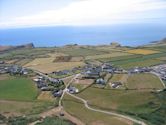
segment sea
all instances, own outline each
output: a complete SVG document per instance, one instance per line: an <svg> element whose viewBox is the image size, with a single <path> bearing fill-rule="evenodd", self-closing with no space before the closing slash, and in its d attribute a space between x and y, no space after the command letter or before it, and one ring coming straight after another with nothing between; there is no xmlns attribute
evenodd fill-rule
<svg viewBox="0 0 166 125"><path fill-rule="evenodd" d="M164 24L150 24L146 23L148 24L123 24L119 25L87 26L59 26L45 27L38 27L20 28L4 29L0 29L0 45L20 45L28 43L33 43L37 47L48 47L61 46L69 44L91 45L102 45L109 44L112 42L118 42L123 45L128 46L137 46L147 44L151 42L160 40L164 38L166 38L166 25Z"/></svg>

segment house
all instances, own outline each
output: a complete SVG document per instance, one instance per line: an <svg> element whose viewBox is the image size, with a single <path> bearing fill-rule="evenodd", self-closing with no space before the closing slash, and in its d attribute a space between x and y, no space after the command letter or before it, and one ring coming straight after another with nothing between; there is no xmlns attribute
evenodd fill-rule
<svg viewBox="0 0 166 125"><path fill-rule="evenodd" d="M96 80L96 84L105 85L106 83L103 78L100 78Z"/></svg>
<svg viewBox="0 0 166 125"><path fill-rule="evenodd" d="M112 88L117 88L121 86L123 84L120 82L113 82L111 85Z"/></svg>
<svg viewBox="0 0 166 125"><path fill-rule="evenodd" d="M39 81L36 83L38 88L47 87L48 85L46 83Z"/></svg>
<svg viewBox="0 0 166 125"><path fill-rule="evenodd" d="M71 72L70 70L62 70L64 71L52 72L52 73L58 76L64 75L68 75L72 73Z"/></svg>
<svg viewBox="0 0 166 125"><path fill-rule="evenodd" d="M12 66L9 68L10 75L11 74L20 74L22 69L22 68L16 65Z"/></svg>
<svg viewBox="0 0 166 125"><path fill-rule="evenodd" d="M53 87L47 86L45 87L44 87L39 88L43 91L53 91L55 89Z"/></svg>
<svg viewBox="0 0 166 125"><path fill-rule="evenodd" d="M152 70L150 68L146 67L136 67L131 69L127 72L132 73L139 73L150 72Z"/></svg>
<svg viewBox="0 0 166 125"><path fill-rule="evenodd" d="M80 91L75 87L71 86L70 85L67 89L68 92L72 94L77 93Z"/></svg>
<svg viewBox="0 0 166 125"><path fill-rule="evenodd" d="M22 68L20 72L21 74L26 75L29 73L28 69Z"/></svg>
<svg viewBox="0 0 166 125"><path fill-rule="evenodd" d="M63 95L63 90L54 90L52 93L54 97L61 97L62 93Z"/></svg>
<svg viewBox="0 0 166 125"><path fill-rule="evenodd" d="M100 72L99 72L95 70L89 70L83 73L81 74L83 74L83 78L92 79L96 79L100 77Z"/></svg>
<svg viewBox="0 0 166 125"><path fill-rule="evenodd" d="M0 64L4 64L5 62L4 61L0 61Z"/></svg>
<svg viewBox="0 0 166 125"><path fill-rule="evenodd" d="M101 67L103 72L105 72L112 73L114 68L112 65L113 64L108 63L104 63Z"/></svg>
<svg viewBox="0 0 166 125"><path fill-rule="evenodd" d="M53 84L58 84L62 83L62 81L58 79L53 78L49 78L49 81Z"/></svg>

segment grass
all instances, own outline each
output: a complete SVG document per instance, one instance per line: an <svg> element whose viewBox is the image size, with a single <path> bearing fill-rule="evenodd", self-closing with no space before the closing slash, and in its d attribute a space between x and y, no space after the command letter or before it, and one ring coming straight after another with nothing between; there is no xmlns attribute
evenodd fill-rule
<svg viewBox="0 0 166 125"><path fill-rule="evenodd" d="M132 89L148 89L146 88L155 89L162 89L163 87L163 86L159 78L156 76L152 74L132 74L134 75L130 75L128 78L127 83L126 81L127 88Z"/></svg>
<svg viewBox="0 0 166 125"><path fill-rule="evenodd" d="M122 56L111 58L106 58L99 61L106 62L110 62L115 65L118 66L119 66L126 69L137 66L150 66L158 64L160 64L165 63L161 60L159 60L157 59L161 57L165 57L165 55L166 53L162 52L164 53L159 53L147 55L142 55L136 54L134 55Z"/></svg>
<svg viewBox="0 0 166 125"><path fill-rule="evenodd" d="M106 54L107 52L99 50L93 49L91 47L91 49L83 47L70 47L66 48L62 48L57 51L67 54L71 56L84 56L95 55Z"/></svg>
<svg viewBox="0 0 166 125"><path fill-rule="evenodd" d="M38 58L33 61L25 65L25 67L26 67L40 71L46 73L50 73L54 71L58 71L68 69L72 69L72 68L85 65L84 62L52 62L52 58Z"/></svg>
<svg viewBox="0 0 166 125"><path fill-rule="evenodd" d="M28 49L30 48L26 49L25 48L23 49L19 49L3 53L0 55L0 59L4 59L8 60L15 59L26 59L24 58L28 59L26 58L30 59L33 59L37 57L47 57L47 54L50 53L54 52L55 50L55 48L36 48Z"/></svg>
<svg viewBox="0 0 166 125"><path fill-rule="evenodd" d="M42 122L35 124L38 125L74 125L74 124L70 122L60 118L56 117L46 117Z"/></svg>
<svg viewBox="0 0 166 125"><path fill-rule="evenodd" d="M53 101L51 102L55 101L55 99L51 93L50 91L42 91L37 98L38 100L49 101Z"/></svg>
<svg viewBox="0 0 166 125"><path fill-rule="evenodd" d="M160 106L156 104L156 107L151 108L149 105L149 107L145 106L149 104L148 103L153 101L153 102L157 103L157 101L155 97L151 92L147 91L126 90L118 90L102 89L90 87L78 95L79 96L89 101L88 102L88 103L93 106L101 109L113 111L117 111L131 113L145 113L154 111L155 109L159 107Z"/></svg>
<svg viewBox="0 0 166 125"><path fill-rule="evenodd" d="M131 54L123 52L112 52L108 54L97 55L89 56L86 57L87 61L89 59L96 59L109 58L120 56L124 56L131 55Z"/></svg>
<svg viewBox="0 0 166 125"><path fill-rule="evenodd" d="M159 51L150 50L146 49L132 49L127 51L128 53L137 54L147 55L152 54L159 53Z"/></svg>
<svg viewBox="0 0 166 125"><path fill-rule="evenodd" d="M9 79L1 80L0 81L0 99L15 100L30 101L35 100L38 94L38 91L34 83L35 82L31 82L33 81L27 78L17 77L9 77Z"/></svg>
<svg viewBox="0 0 166 125"><path fill-rule="evenodd" d="M155 59L141 60L142 59L138 60L134 62L135 61L131 62L127 61L122 64L121 63L121 62L112 63L119 67L126 69L129 69L135 67L143 67L152 66L160 64L163 64L165 62Z"/></svg>
<svg viewBox="0 0 166 125"><path fill-rule="evenodd" d="M0 112L3 113L8 112L16 114L23 114L21 115L25 114L29 115L33 114L37 114L47 110L48 109L54 105L54 103L49 101L14 101L4 100L0 100Z"/></svg>
<svg viewBox="0 0 166 125"><path fill-rule="evenodd" d="M47 109L51 106L55 104L56 105L54 102L49 100L45 101L37 100L38 92L38 91L34 83L31 79L23 77L18 77L6 75L0 75L0 111L1 113L6 112L26 114L36 114L46 110Z"/></svg>
<svg viewBox="0 0 166 125"><path fill-rule="evenodd" d="M132 125L132 123L123 119L120 119L116 117L100 113L92 111L89 110L85 108L83 104L79 101L75 99L68 95L65 95L63 102L64 107L67 112L74 116L78 118L82 121L87 125L104 125L102 124L107 125L128 125L128 122Z"/></svg>

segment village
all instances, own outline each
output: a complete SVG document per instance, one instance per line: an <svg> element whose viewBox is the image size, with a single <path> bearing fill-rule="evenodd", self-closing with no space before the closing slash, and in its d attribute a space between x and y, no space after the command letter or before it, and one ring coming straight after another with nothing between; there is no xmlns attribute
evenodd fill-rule
<svg viewBox="0 0 166 125"><path fill-rule="evenodd" d="M55 97L61 97L65 88L65 84L63 80L65 78L78 74L80 74L81 77L77 78L77 83L78 82L80 82L78 80L83 80L90 79L94 82L91 83L93 83L100 86L104 86L106 85L108 81L104 77L108 74L112 75L115 74L129 74L144 73L148 73L150 72L155 74L161 78L162 80L166 80L166 65L160 65L149 67L135 67L128 70L124 70L124 69L113 66L111 63L104 63L100 65L88 64L82 67L75 67L70 70L68 70L56 71L48 74L41 73L34 71L31 69L26 68L16 65L6 65L4 61L1 61L0 64L0 74L4 74L8 73L11 75L22 76L26 76L28 75L32 77L34 82L36 83L36 87L42 91L51 91L52 95ZM71 85L70 84L67 88L67 91L72 94L80 92L79 91L79 89ZM122 83L118 81L114 81L110 84L113 89L118 88L123 85L122 84ZM51 78L53 77L49 77L53 74L57 77Z"/></svg>

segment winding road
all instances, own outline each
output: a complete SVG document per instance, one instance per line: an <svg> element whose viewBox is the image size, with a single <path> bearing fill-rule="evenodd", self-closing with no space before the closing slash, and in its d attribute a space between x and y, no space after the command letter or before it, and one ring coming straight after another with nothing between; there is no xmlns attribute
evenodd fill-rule
<svg viewBox="0 0 166 125"><path fill-rule="evenodd" d="M81 74L76 74L67 84L64 90L63 91L61 98L59 100L59 107L62 112L63 108L62 103L63 96L64 98L65 93L73 97L74 98L75 98L83 102L86 108L92 111L98 112L106 114L111 115L122 118L132 121L135 123L137 123L141 125L147 125L146 123L140 120L135 119L126 115L119 114L114 112L106 111L98 109L93 108L89 106L87 101L84 99L73 94L71 94L68 92L67 91L68 86L74 81L72 80L74 80ZM35 72L47 78L51 78L49 76L45 75L45 74L35 70Z"/></svg>
<svg viewBox="0 0 166 125"><path fill-rule="evenodd" d="M82 98L79 97L74 95L67 92L68 95L72 96L72 97L77 99L83 102L86 108L93 111L102 113L115 116L123 118L134 122L135 123L137 123L141 125L148 125L142 121L134 119L134 118L124 115L112 112L102 110L93 108L88 105L87 101Z"/></svg>

